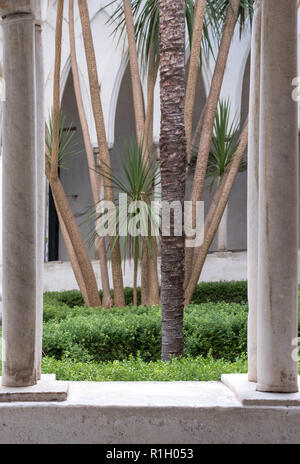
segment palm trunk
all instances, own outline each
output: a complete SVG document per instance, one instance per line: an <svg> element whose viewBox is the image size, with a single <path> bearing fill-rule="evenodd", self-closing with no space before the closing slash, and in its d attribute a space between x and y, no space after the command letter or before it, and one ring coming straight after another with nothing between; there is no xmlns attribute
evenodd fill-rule
<svg viewBox="0 0 300 464"><path fill-rule="evenodd" d="M187 171L187 176L188 174L188 170L190 167L191 160L192 158L193 148L196 144L199 136L200 136L203 125L204 117L206 109L206 105L205 105L202 110L192 139L190 150L187 154L187 164L188 162Z"/></svg>
<svg viewBox="0 0 300 464"><path fill-rule="evenodd" d="M131 73L131 77L133 93L133 99L135 116L136 128L136 132L138 145L143 144L145 119L144 118L144 110L142 90L140 75L139 71L137 50L133 17L131 4L131 0L123 0L124 8L124 12L126 24L126 29L128 41L129 57Z"/></svg>
<svg viewBox="0 0 300 464"><path fill-rule="evenodd" d="M145 122L145 127L144 134L148 155L148 159L152 162L153 142L153 125L154 103L154 95L158 72L159 66L159 59L155 64L155 56L154 43L152 43L149 54L148 76L147 89L147 108Z"/></svg>
<svg viewBox="0 0 300 464"><path fill-rule="evenodd" d="M70 0L69 7L69 31L70 45L71 65L73 77L74 88L80 121L89 169L90 180L94 204L96 205L101 199L99 194L100 190L100 175L96 171L94 155L86 116L84 108L80 84L77 60L76 55L75 35L74 26L74 0ZM101 276L103 295L103 305L106 307L112 307L112 302L107 264L107 259L104 240L102 238L98 237L96 241L96 248L100 264Z"/></svg>
<svg viewBox="0 0 300 464"><path fill-rule="evenodd" d="M62 34L63 16L64 0L58 0L57 5L56 27L55 34L55 53L53 95L53 103L52 126L52 148L51 159L50 176L54 181L58 175L58 167L59 145L59 126L60 104L60 80L61 64L62 42Z"/></svg>
<svg viewBox="0 0 300 464"><path fill-rule="evenodd" d="M199 72L199 66L201 46L203 28L204 16L205 16L206 0L196 0L195 7L192 42L191 48L189 72L186 89L185 112L185 125L187 141L187 155L189 160L192 147L191 141L192 137L192 130L193 112L194 108L197 79Z"/></svg>
<svg viewBox="0 0 300 464"><path fill-rule="evenodd" d="M86 288L84 280L81 271L73 246L66 228L61 215L57 206L55 204L58 217L60 229L62 233L68 254L74 275L86 306L89 306L89 299Z"/></svg>
<svg viewBox="0 0 300 464"><path fill-rule="evenodd" d="M62 34L63 12L63 8L64 4L63 0L58 0L56 26L55 51L55 64L54 75L53 98L52 143L51 150L51 162L46 159L46 175L50 184L54 200L65 227L68 233L84 282L85 290L84 294L87 300L88 306L93 307L101 306L101 304L94 272L78 227L73 215L58 175L59 137L60 92L60 79L61 57Z"/></svg>
<svg viewBox="0 0 300 464"><path fill-rule="evenodd" d="M228 203L226 206L219 225L218 229L217 246L217 250L221 252L223 252L227 250L227 229L228 209ZM222 181L222 180L221 176L218 180L218 184L220 185Z"/></svg>
<svg viewBox="0 0 300 464"><path fill-rule="evenodd" d="M215 117L227 61L231 43L237 19L237 15L240 3L240 0L230 0L225 22L217 60L211 84L209 95L206 103L204 116L197 161L194 177L191 198L193 206L193 213L195 213L196 202L201 200L206 173L210 147ZM192 272L193 248L187 248L186 253L186 260L185 264L186 274L186 280L188 281ZM196 215L192 214L192 224L195 229Z"/></svg>
<svg viewBox="0 0 300 464"><path fill-rule="evenodd" d="M227 251L227 232L228 208L228 204L227 204L221 219L220 222L218 230L217 248L219 252L223 252Z"/></svg>
<svg viewBox="0 0 300 464"><path fill-rule="evenodd" d="M85 284L87 299L87 305L90 307L99 307L101 304L95 276L87 251L71 209L64 191L63 187L59 178L51 179L50 172L50 167L47 163L46 170L46 174L50 184L54 200L69 237Z"/></svg>
<svg viewBox="0 0 300 464"><path fill-rule="evenodd" d="M99 150L99 156L103 170L107 172L107 177L104 188L104 195L106 200L114 202L114 195L111 180L111 165L106 136L104 120L100 94L100 87L98 77L97 66L90 24L89 13L86 0L79 0L78 3L81 20L82 29L87 65L89 78L91 99L97 135ZM114 302L116 306L125 307L125 302L120 250L119 239L115 244L113 237L110 238L112 269L114 293Z"/></svg>
<svg viewBox="0 0 300 464"><path fill-rule="evenodd" d="M133 306L137 307L137 283L138 265L138 256L137 254L139 250L136 250L135 248L134 265L134 270L133 289Z"/></svg>
<svg viewBox="0 0 300 464"><path fill-rule="evenodd" d="M217 230L225 209L235 180L238 173L240 164L248 142L248 120L247 120L242 132L238 148L231 162L227 172L223 177L222 182L214 196L211 207L205 222L204 235L204 241L200 248L199 252L196 259L193 264L193 271L190 279L186 287L185 298L185 305L189 304L196 286L199 280L200 276L207 254Z"/></svg>
<svg viewBox="0 0 300 464"><path fill-rule="evenodd" d="M153 118L154 92L158 69L155 65L154 56L154 47L152 43L149 55L148 84L148 96L146 121L144 117L144 109L141 82L138 64L138 58L132 9L130 0L123 0L130 61L131 76L136 127L137 142L140 147L143 143L143 154L145 161L151 161L153 138ZM149 256L147 244L143 240L143 256L141 264L141 273L142 275L141 282L142 304L158 304L159 298L159 288L157 274L157 262L156 255Z"/></svg>
<svg viewBox="0 0 300 464"><path fill-rule="evenodd" d="M149 298L149 257L147 243L145 238L143 236L142 241L142 248L141 269L141 305L145 306L146 305L148 304Z"/></svg>
<svg viewBox="0 0 300 464"><path fill-rule="evenodd" d="M185 196L186 142L184 123L185 72L185 0L159 0L160 12L160 52L161 90L161 126L160 149L161 168L162 200L167 202L180 201L183 207ZM162 284L162 360L168 360L172 356L178 356L183 355L183 340L184 280L184 244L185 240L184 233L179 237L174 235L174 216L171 220L170 236L162 236L162 262L161 266Z"/></svg>

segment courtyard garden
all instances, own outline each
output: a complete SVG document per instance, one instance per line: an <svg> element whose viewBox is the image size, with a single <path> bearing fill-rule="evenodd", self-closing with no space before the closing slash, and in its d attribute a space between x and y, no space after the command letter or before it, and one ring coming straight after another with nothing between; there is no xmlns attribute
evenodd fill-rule
<svg viewBox="0 0 300 464"><path fill-rule="evenodd" d="M185 308L183 329L184 343L184 356L165 362L160 360L161 350L161 306L132 306L133 292L130 288L125 289L126 308L87 308L79 291L73 291L45 293L44 300L43 353L42 373L55 373L58 380L122 381L218 381L223 373L247 373L247 322L248 314L247 291L247 281L233 282L201 283L197 287L190 305ZM138 291L138 304L140 301L140 291Z"/></svg>

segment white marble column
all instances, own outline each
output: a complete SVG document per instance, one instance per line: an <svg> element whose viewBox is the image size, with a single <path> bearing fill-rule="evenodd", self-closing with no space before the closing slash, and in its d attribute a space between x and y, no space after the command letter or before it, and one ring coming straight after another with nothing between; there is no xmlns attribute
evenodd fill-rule
<svg viewBox="0 0 300 464"><path fill-rule="evenodd" d="M40 379L41 375L42 345L43 309L43 278L44 256L44 238L45 216L45 121L44 117L45 113L44 104L44 71L42 33L42 28L40 24L36 24L35 29L35 50L36 72L36 105L37 127L37 179L37 284L36 288L37 294L36 302L37 308L36 329L37 333L36 338L36 360L37 378Z"/></svg>
<svg viewBox="0 0 300 464"><path fill-rule="evenodd" d="M31 14L11 14L3 19L4 43L4 76L6 83L6 101L4 107L3 146L3 354L2 385L17 387L33 385L37 382L36 344L37 300L37 173L36 150L37 145L36 128L35 48L35 20Z"/></svg>
<svg viewBox="0 0 300 464"><path fill-rule="evenodd" d="M257 356L258 391L281 392L294 392L298 391L297 378L297 362L292 359L292 341L297 335L297 265L298 243L298 135L297 104L291 99L292 81L297 74L297 0L263 0L262 7L261 89L259 167L259 226L258 261L258 333Z"/></svg>
<svg viewBox="0 0 300 464"><path fill-rule="evenodd" d="M249 131L248 154L248 166L247 173L248 177L247 188L247 235L248 287L248 298L249 306L248 329L248 381L257 382L257 283L258 261L258 173L259 151L259 128L260 120L259 116L260 102L260 61L261 55L260 51L261 43L261 0L256 0L254 4L254 14L252 28L251 53L250 90L249 113Z"/></svg>

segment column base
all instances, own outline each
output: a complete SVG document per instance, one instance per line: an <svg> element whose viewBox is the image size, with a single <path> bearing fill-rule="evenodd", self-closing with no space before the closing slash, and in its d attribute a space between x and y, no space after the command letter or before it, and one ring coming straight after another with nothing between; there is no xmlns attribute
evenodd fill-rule
<svg viewBox="0 0 300 464"><path fill-rule="evenodd" d="M273 385L267 385L259 384L259 382L256 386L256 391L260 392L279 393L296 393L299 391L298 384L295 387L295 384L283 386Z"/></svg>
<svg viewBox="0 0 300 464"><path fill-rule="evenodd" d="M68 396L68 383L63 381L56 381L56 375L42 375L41 380L38 381L36 385L27 387L8 387L0 386L0 403L3 402L58 402L65 401ZM0 385L1 383L1 376L0 378Z"/></svg>
<svg viewBox="0 0 300 464"><path fill-rule="evenodd" d="M263 391L258 391L256 383L250 382L249 383L247 374L223 374L221 379L224 384L232 391L243 406L300 406L300 392L290 393L271 392ZM299 378L299 384L300 382L300 376Z"/></svg>
<svg viewBox="0 0 300 464"><path fill-rule="evenodd" d="M248 381L251 382L257 383L257 376L252 375L248 373Z"/></svg>

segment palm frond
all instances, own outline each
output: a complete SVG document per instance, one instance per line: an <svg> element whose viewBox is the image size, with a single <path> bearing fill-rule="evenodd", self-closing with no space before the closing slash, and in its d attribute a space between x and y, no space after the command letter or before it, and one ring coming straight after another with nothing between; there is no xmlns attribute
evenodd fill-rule
<svg viewBox="0 0 300 464"><path fill-rule="evenodd" d="M232 158L238 147L238 137L239 125L236 120L235 116L231 122L231 112L230 99L225 100L220 100L216 114L214 126L214 131L211 144L211 149L209 157L206 177L212 179L212 184L218 179L222 178L227 170Z"/></svg>
<svg viewBox="0 0 300 464"><path fill-rule="evenodd" d="M154 44L154 61L156 66L159 59L159 4L158 0L131 0L132 11L135 23L136 38L138 50L142 60L143 69L146 69L149 58L151 46ZM103 8L116 4L116 8L107 22L114 27L112 34L118 37L118 44L123 37L124 39L126 25L125 22L123 3L118 0L113 0ZM212 23L206 15L204 22L202 41L205 54L213 53L213 47L211 41L211 35L210 26ZM194 16L194 0L186 0L185 14L188 36L190 44L192 39ZM212 0L208 0L208 3L213 3Z"/></svg>
<svg viewBox="0 0 300 464"><path fill-rule="evenodd" d="M59 121L59 143L58 162L59 168L66 169L67 165L64 160L66 156L76 153L74 149L77 143L74 139L74 133L71 129L72 123L66 128L66 118L63 112L60 110ZM48 121L45 126L46 138L45 136L46 152L46 156L51 165L52 144L53 136L53 117L52 110L49 114Z"/></svg>
<svg viewBox="0 0 300 464"><path fill-rule="evenodd" d="M104 164L96 171L113 186L116 194L115 206L116 234L111 249L120 239L121 249L121 254L124 261L132 258L139 261L141 259L142 243L145 239L147 244L149 255L152 255L151 240L151 228L157 231L160 226L156 213L153 209L151 203L154 199L153 190L159 182L159 167L157 162L145 162L143 155L143 143L138 147L134 141L124 144L124 156L120 156L120 165L122 174L124 181L112 173L108 174ZM108 212L104 210L104 202L100 202L96 207L96 220L101 222L106 221L106 226L110 219ZM134 236L129 226L136 222L137 227L142 230L147 232L147 234ZM126 212L124 209L124 204L120 204L118 200L118 193L126 194ZM123 234L119 233L122 229Z"/></svg>

